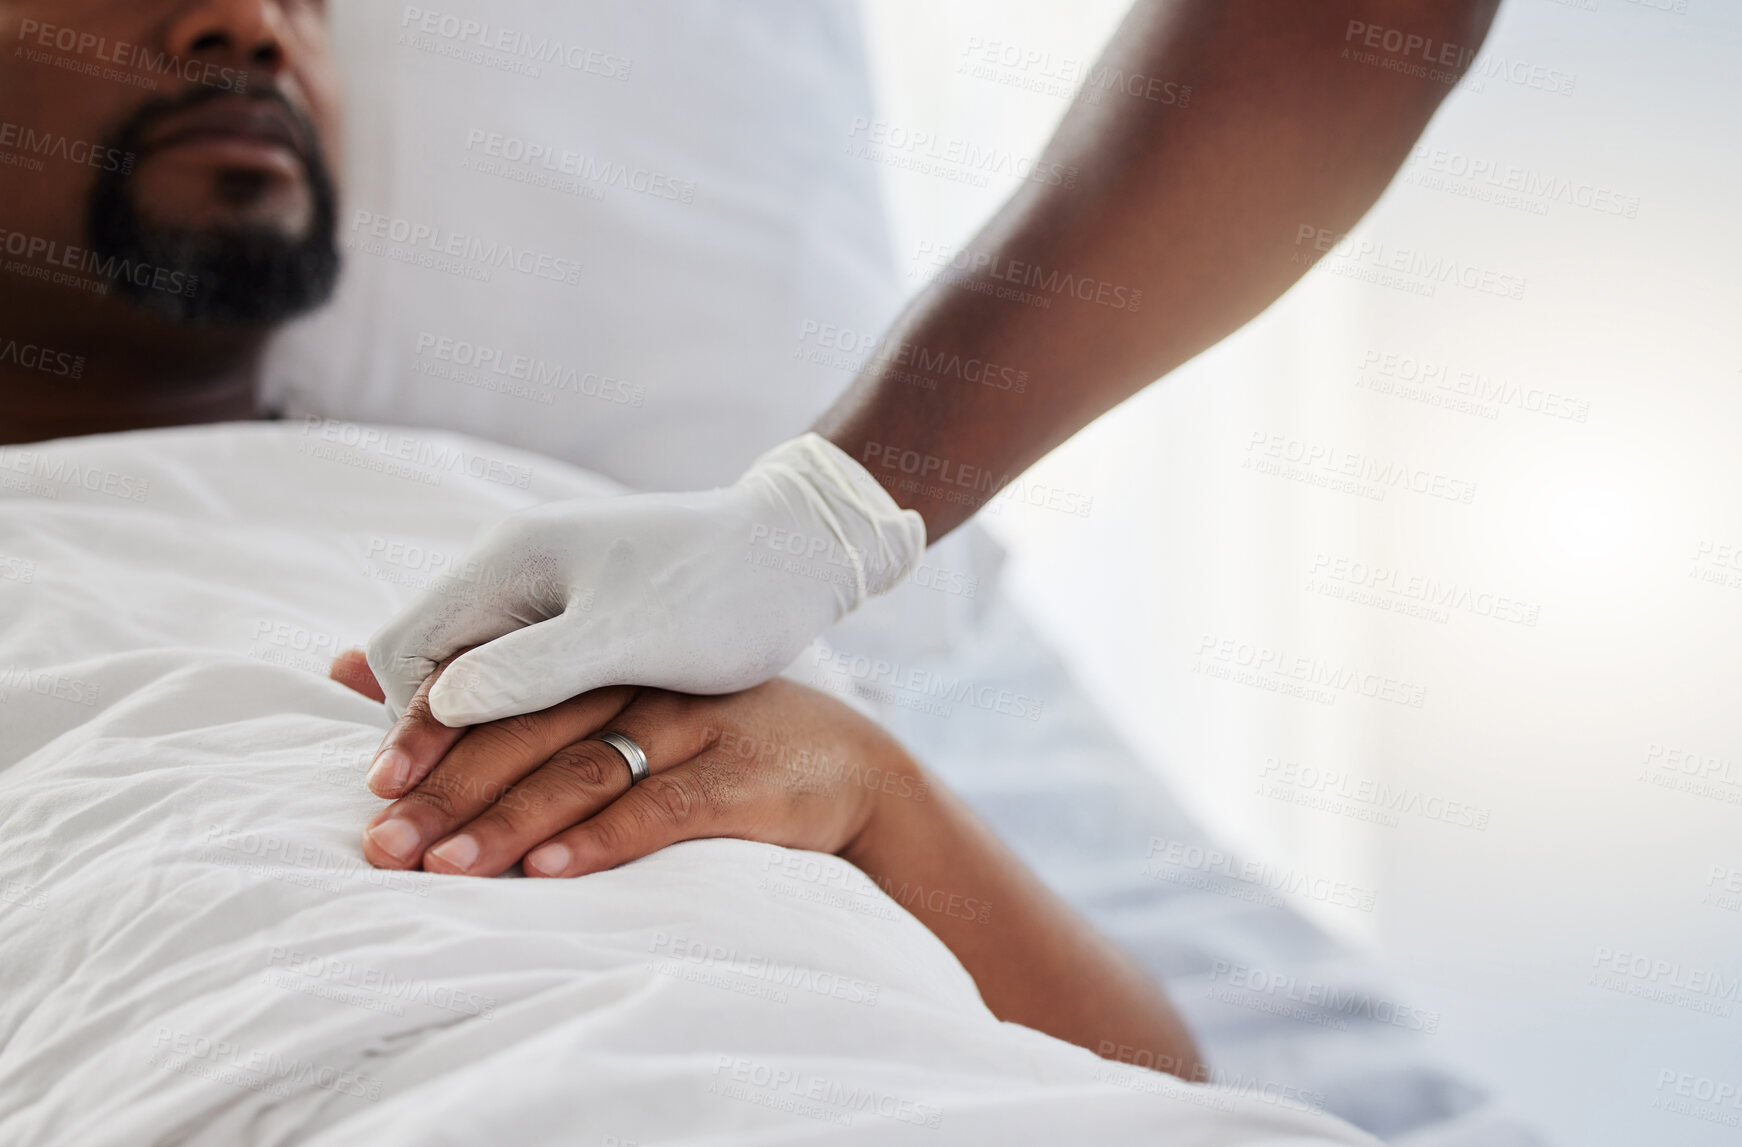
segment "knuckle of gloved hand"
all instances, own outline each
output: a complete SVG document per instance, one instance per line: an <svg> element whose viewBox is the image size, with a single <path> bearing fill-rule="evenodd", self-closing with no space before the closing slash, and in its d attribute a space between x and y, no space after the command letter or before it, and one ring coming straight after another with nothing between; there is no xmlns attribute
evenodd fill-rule
<svg viewBox="0 0 1742 1147"><path fill-rule="evenodd" d="M565 530L574 523L578 513L584 514L587 507L573 502L558 501L544 503L518 511L502 520L503 540L507 543L540 550L549 550L554 541L565 536Z"/></svg>
<svg viewBox="0 0 1742 1147"><path fill-rule="evenodd" d="M548 545L547 528L523 511L503 519L488 530L469 553L467 562L460 572L475 577L483 573L497 574L522 562L530 555L544 551Z"/></svg>

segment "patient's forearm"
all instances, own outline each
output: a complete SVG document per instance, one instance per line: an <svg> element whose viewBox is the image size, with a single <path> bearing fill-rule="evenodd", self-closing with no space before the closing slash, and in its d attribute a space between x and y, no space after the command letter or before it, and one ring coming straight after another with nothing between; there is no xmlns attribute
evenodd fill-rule
<svg viewBox="0 0 1742 1147"><path fill-rule="evenodd" d="M1158 987L1134 962L1051 892L947 788L933 784L925 802L886 793L866 829L841 853L905 906L946 944L975 980L988 1007L1000 1019L1019 1023L1105 1055L1150 1062L1134 1052L1147 1052L1159 1068L1188 1079L1202 1078L1195 1048L1184 1025Z"/></svg>
<svg viewBox="0 0 1742 1147"><path fill-rule="evenodd" d="M1316 247L1299 236L1347 231L1380 195L1486 31L1498 0L1139 0L1091 74L1137 80L1138 95L1116 85L1094 106L1081 102L1065 117L1036 170L1077 170L1076 184L1025 182L936 283L916 297L882 342L883 349L815 428L878 475L900 504L921 512L933 540L955 527L1008 481L1100 414L1235 330L1277 299L1308 267ZM1440 62L1441 79L1404 74L1345 56L1369 52L1368 29ZM1168 83L1192 86L1189 105L1157 99ZM926 363L998 363L972 374Z"/></svg>
<svg viewBox="0 0 1742 1147"><path fill-rule="evenodd" d="M1193 1079L1197 1063L1189 1036L1164 997L1144 973L1050 892L945 787L928 783L921 767L879 726L815 690L779 678L736 695L696 697L656 690L602 689L529 717L504 720L463 733L436 723L425 704L434 674L389 737L396 747L421 754L430 743L462 747L427 776L386 785L399 799L379 812L365 834L364 855L376 866L495 876L520 861L530 876L569 877L607 870L680 840L730 836L835 853L859 867L934 932L967 968L994 1014L1105 1054L1126 1049L1149 1055L1120 1054ZM603 727L627 736L647 752L653 774L631 786L620 753L595 737ZM382 691L358 652L334 661L333 678L378 700ZM873 788L859 781L873 774L885 779Z"/></svg>

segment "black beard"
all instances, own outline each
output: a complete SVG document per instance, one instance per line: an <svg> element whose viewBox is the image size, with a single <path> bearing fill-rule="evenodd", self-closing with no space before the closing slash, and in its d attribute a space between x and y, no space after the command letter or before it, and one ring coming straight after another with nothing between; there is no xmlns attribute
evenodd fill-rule
<svg viewBox="0 0 1742 1147"><path fill-rule="evenodd" d="M153 274L110 276L113 293L156 315L178 323L212 325L271 325L299 315L326 301L333 292L342 263L336 243L337 193L311 124L279 94L267 91L247 97L277 100L295 119L305 142L299 149L312 197L311 221L300 237L261 227L192 230L155 226L144 219L134 198L131 172L101 170L91 194L86 223L92 250L101 262L178 273L193 279L187 294L153 287ZM157 120L230 93L214 88L195 88L177 98L147 103L118 130L109 145L122 155L136 154L148 128ZM238 181L254 178L237 172Z"/></svg>

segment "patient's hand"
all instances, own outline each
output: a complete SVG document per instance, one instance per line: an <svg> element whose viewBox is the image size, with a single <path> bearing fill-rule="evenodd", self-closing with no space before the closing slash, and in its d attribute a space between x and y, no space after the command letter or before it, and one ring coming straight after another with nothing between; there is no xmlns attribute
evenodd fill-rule
<svg viewBox="0 0 1742 1147"><path fill-rule="evenodd" d="M521 861L528 876L570 877L605 870L687 838L735 837L831 853L843 852L864 829L880 794L924 798L928 790L922 770L885 732L844 705L811 689L778 679L736 694L702 697L625 686L595 690L540 712L461 729L444 727L430 715L425 697L440 671L425 682L384 746L401 752L408 767L391 777L399 758L386 755L387 769L372 771L368 782L378 795L400 797L377 816L365 833L364 854L375 866L493 877ZM607 729L628 736L646 752L652 775L631 789L628 766L616 749L591 737ZM380 699L360 652L335 660L333 678Z"/></svg>
<svg viewBox="0 0 1742 1147"><path fill-rule="evenodd" d="M681 840L727 836L834 853L853 864L943 941L972 976L992 1014L1112 1056L1148 1055L1157 1066L1191 1080L1200 1074L1196 1050L1181 1019L1146 973L1061 901L946 789L930 790L921 766L876 725L824 694L778 678L736 694L700 697L625 686L594 690L545 711L456 730L434 721L426 702L431 675L386 741L403 752L401 776L371 774L371 788L399 798L376 818L365 835L364 854L376 866L495 876L521 860L529 876L576 876L611 868ZM653 775L631 789L628 767L613 747L588 738L602 729L626 734L646 751ZM369 695L373 682L359 652L335 661L333 677Z"/></svg>

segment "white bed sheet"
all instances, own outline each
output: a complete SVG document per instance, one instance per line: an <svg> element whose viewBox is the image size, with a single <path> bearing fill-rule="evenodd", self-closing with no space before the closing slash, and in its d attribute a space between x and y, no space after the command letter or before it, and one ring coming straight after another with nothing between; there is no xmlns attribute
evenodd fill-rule
<svg viewBox="0 0 1742 1147"><path fill-rule="evenodd" d="M834 859L742 842L691 842L608 874L572 881L479 880L371 870L360 858L357 833L374 807L360 774L383 726L382 709L322 678L326 658L363 637L432 569L499 513L544 498L605 492L606 485L566 465L456 437L328 423L157 430L0 451L0 975L0 1144L735 1143L888 1142L1264 1145L1372 1142L1366 1136L1251 1079L1211 1088L1111 1066L1082 1050L992 1018L958 963L922 926Z"/></svg>
<svg viewBox="0 0 1742 1147"><path fill-rule="evenodd" d="M981 624L956 633L947 650L923 657L901 654L899 628L874 614L830 639L836 651L889 661L933 691L970 685L983 699L1003 693L1039 706L1034 721L959 702L940 712L846 674L816 673L812 682L859 700L948 782L1053 888L1134 954L1185 1014L1216 1079L1319 1106L1399 1147L1540 1147L1542 1140L1505 1099L1476 1084L1443 1048L1435 1005L1403 976L1330 936L1259 879L1241 879L1247 861L1207 835L1153 772L1112 732L1109 720L1074 684L1058 658L1001 596L992 591ZM1233 968L1256 970L1270 983L1245 975L1263 991L1231 983Z"/></svg>

